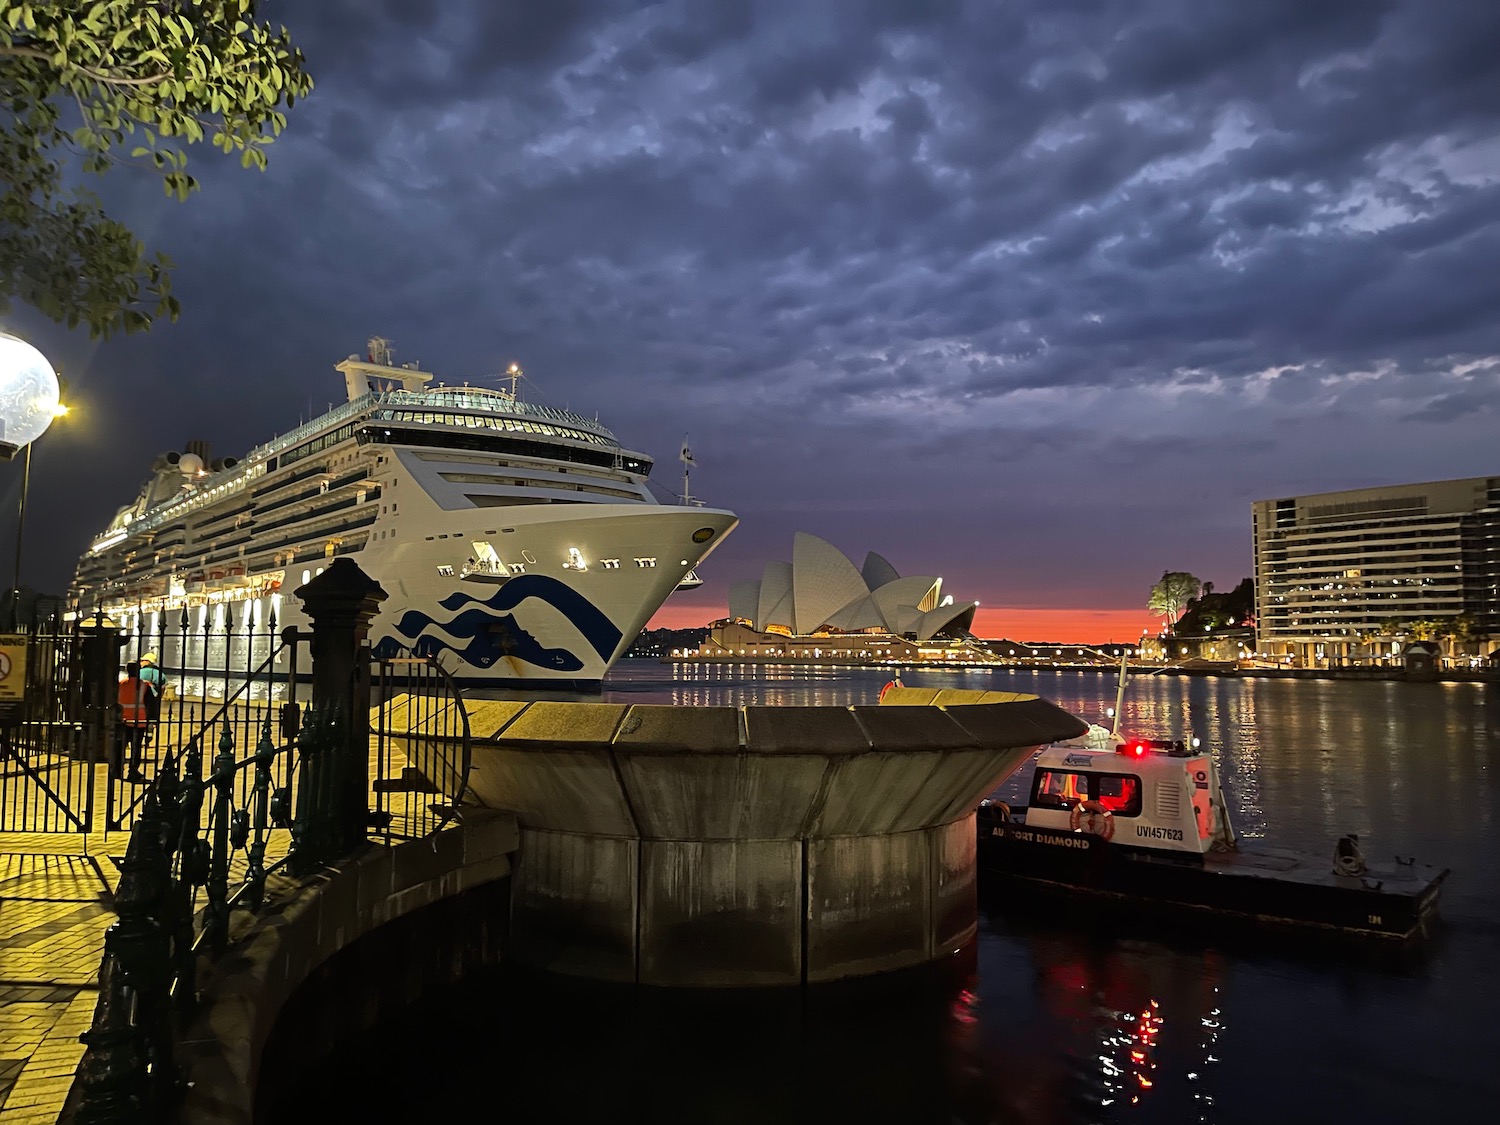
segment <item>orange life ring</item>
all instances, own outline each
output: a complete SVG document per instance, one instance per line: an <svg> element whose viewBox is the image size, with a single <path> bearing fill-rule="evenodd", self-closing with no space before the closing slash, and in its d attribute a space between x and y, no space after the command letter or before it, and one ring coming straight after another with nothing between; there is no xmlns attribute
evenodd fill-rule
<svg viewBox="0 0 1500 1125"><path fill-rule="evenodd" d="M887 694L894 688L901 686L898 679L893 679L883 686L879 694L878 701L883 701Z"/></svg>
<svg viewBox="0 0 1500 1125"><path fill-rule="evenodd" d="M1074 832L1082 831L1099 836L1108 841L1113 837L1115 829L1113 812L1097 801L1087 800L1075 805L1070 814L1070 827Z"/></svg>

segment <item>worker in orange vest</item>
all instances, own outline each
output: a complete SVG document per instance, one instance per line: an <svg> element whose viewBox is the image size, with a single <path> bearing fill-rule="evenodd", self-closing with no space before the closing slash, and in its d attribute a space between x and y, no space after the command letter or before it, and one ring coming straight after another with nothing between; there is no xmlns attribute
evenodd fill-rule
<svg viewBox="0 0 1500 1125"><path fill-rule="evenodd" d="M150 720L148 696L151 687L140 676L140 665L133 661L126 664L126 678L119 683L117 698L122 737L130 747L127 781L145 781L140 769L141 753L148 724Z"/></svg>

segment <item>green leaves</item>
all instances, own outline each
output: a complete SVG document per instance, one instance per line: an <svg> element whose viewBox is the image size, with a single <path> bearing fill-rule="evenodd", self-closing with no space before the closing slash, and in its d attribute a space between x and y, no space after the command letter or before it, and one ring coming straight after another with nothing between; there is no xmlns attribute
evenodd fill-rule
<svg viewBox="0 0 1500 1125"><path fill-rule="evenodd" d="M199 185L186 171L186 147L208 138L225 155L239 151L241 166L265 169L267 147L286 125L283 110L313 87L287 31L256 22L254 0L65 0L5 0L0 17L0 95L11 113L0 132L0 311L14 298L26 301L60 322L87 324L94 335L144 330L160 315L176 318L179 305L169 292L169 263L159 255L148 260L144 247L88 193L63 191L64 167L75 157L85 173L102 174L117 164L128 133L145 139L129 148L131 167L160 175L166 195L184 201Z"/></svg>

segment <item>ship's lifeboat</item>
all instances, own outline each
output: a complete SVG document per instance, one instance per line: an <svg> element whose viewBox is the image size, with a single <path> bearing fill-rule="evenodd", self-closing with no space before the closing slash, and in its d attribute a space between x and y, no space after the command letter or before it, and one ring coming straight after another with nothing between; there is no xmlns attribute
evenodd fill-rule
<svg viewBox="0 0 1500 1125"><path fill-rule="evenodd" d="M225 570L221 569L215 569L208 572L207 576L207 580L211 582L222 582L226 576Z"/></svg>
<svg viewBox="0 0 1500 1125"><path fill-rule="evenodd" d="M204 572L199 571L189 574L184 583L185 592L190 593L198 593L204 590L206 577Z"/></svg>
<svg viewBox="0 0 1500 1125"><path fill-rule="evenodd" d="M226 568L223 581L226 585L241 586L248 584L249 580L246 575L246 568L241 564L235 564Z"/></svg>

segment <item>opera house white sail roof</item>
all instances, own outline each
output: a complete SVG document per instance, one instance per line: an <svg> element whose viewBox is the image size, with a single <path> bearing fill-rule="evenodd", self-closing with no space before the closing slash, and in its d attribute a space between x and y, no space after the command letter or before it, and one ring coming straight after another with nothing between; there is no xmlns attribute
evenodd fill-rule
<svg viewBox="0 0 1500 1125"><path fill-rule="evenodd" d="M845 555L820 537L799 531L794 538L792 562L767 563L759 580L735 583L729 593L729 616L749 622L756 631L784 630L801 637L823 631L849 633L876 630L926 641L938 635L961 635L970 629L978 602L955 603L951 596L943 597L941 577L917 576L902 577L886 559L871 551L859 569Z"/></svg>

